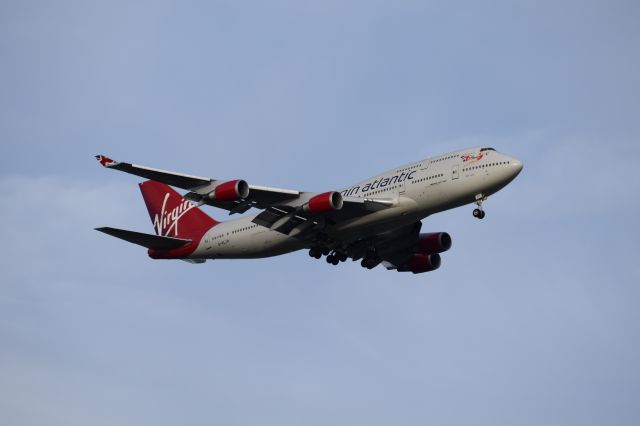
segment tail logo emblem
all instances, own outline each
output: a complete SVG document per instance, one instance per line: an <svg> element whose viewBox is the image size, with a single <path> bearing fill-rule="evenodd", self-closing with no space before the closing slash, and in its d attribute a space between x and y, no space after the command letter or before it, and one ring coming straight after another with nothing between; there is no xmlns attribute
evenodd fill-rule
<svg viewBox="0 0 640 426"><path fill-rule="evenodd" d="M172 231L176 237L179 235L178 225L180 218L190 210L196 206L186 200L182 200L180 204L174 208L169 212L166 211L166 205L171 193L166 193L163 202L160 214L156 213L154 216L153 225L157 235L166 236Z"/></svg>

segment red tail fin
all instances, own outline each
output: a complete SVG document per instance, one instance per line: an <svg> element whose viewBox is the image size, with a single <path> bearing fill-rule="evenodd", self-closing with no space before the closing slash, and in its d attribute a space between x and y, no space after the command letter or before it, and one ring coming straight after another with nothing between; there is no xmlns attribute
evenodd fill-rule
<svg viewBox="0 0 640 426"><path fill-rule="evenodd" d="M198 239L209 229L218 223L193 204L184 198L169 186L155 181L147 181L139 185L157 236L158 235L175 237L175 238Z"/></svg>

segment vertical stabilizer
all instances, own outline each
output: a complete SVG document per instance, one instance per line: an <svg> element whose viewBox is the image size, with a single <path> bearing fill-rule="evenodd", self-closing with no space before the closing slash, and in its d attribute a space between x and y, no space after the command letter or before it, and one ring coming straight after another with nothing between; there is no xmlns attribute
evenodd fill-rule
<svg viewBox="0 0 640 426"><path fill-rule="evenodd" d="M147 181L140 184L140 189L149 213L156 235L178 238L198 239L209 229L219 223L213 219L189 201L185 199L177 192L168 185L154 181Z"/></svg>

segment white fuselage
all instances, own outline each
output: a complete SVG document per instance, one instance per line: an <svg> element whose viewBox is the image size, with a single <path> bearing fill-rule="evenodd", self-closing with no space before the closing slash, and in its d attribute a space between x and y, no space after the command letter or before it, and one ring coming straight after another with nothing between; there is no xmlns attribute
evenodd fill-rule
<svg viewBox="0 0 640 426"><path fill-rule="evenodd" d="M495 193L514 179L523 167L520 161L488 148L471 148L423 160L390 170L340 191L346 200L350 197L393 200L392 206L336 224L326 232L344 241L354 241L386 230L416 222L432 214L475 202ZM238 219L217 224L204 235L198 247L189 257L203 259L228 258L256 258L273 256L305 248L304 244L297 239L252 222L256 215L249 215Z"/></svg>

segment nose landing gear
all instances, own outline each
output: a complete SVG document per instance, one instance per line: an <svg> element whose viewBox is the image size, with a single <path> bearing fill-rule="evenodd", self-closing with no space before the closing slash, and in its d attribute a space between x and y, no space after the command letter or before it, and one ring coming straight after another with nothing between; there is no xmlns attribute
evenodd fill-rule
<svg viewBox="0 0 640 426"><path fill-rule="evenodd" d="M473 216L479 219L483 219L485 216L485 212L482 210L478 208L477 208L473 210Z"/></svg>
<svg viewBox="0 0 640 426"><path fill-rule="evenodd" d="M486 198L483 194L478 194L477 196L476 194L476 199L475 203L479 207L473 210L473 216L479 219L483 219L485 217L485 213L483 209L482 208L482 202L487 199Z"/></svg>

